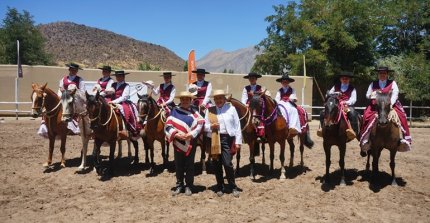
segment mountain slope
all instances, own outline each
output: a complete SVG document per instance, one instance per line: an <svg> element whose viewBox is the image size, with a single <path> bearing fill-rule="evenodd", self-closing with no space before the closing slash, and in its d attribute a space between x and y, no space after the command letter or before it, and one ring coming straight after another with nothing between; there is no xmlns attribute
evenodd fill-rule
<svg viewBox="0 0 430 223"><path fill-rule="evenodd" d="M212 51L196 62L198 68L199 67L204 68L209 71L214 72L222 72L226 69L227 71L232 70L236 73L249 73L255 61L255 56L259 54L257 50L253 46L246 48L241 49L231 52L226 52L220 49Z"/></svg>
<svg viewBox="0 0 430 223"><path fill-rule="evenodd" d="M137 69L140 63L146 63L158 67L162 70L167 70L182 71L185 61L168 49L159 45L136 40L128 37L104 30L68 22L57 22L41 25L38 28L47 40L45 47L48 53L52 54L56 63L60 65L73 61L92 68L96 67L102 64L107 64L116 68L129 69Z"/></svg>

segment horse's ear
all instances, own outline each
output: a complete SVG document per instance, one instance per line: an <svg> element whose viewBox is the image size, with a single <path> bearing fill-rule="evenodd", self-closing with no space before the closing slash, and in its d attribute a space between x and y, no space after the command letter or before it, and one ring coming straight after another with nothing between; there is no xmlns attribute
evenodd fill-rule
<svg viewBox="0 0 430 223"><path fill-rule="evenodd" d="M95 96L95 97L97 101L100 95L99 91L98 90Z"/></svg>
<svg viewBox="0 0 430 223"><path fill-rule="evenodd" d="M143 99L142 98L143 95L140 95L138 92L137 94L139 99Z"/></svg>
<svg viewBox="0 0 430 223"><path fill-rule="evenodd" d="M43 89L43 91L46 87L47 85L47 81L42 87L41 85L41 89Z"/></svg>
<svg viewBox="0 0 430 223"><path fill-rule="evenodd" d="M85 91L85 95L87 99L88 99L90 95L89 95L87 91Z"/></svg>
<svg viewBox="0 0 430 223"><path fill-rule="evenodd" d="M148 96L148 98L151 98L152 96L152 91L151 91Z"/></svg>
<svg viewBox="0 0 430 223"><path fill-rule="evenodd" d="M233 94L230 94L226 97L227 101L231 101L232 95Z"/></svg>
<svg viewBox="0 0 430 223"><path fill-rule="evenodd" d="M31 85L33 90L35 90L37 88L37 84L33 83Z"/></svg>

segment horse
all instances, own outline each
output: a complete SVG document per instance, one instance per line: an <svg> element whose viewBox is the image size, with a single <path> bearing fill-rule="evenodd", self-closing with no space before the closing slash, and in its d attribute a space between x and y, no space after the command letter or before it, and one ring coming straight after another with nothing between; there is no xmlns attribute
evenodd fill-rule
<svg viewBox="0 0 430 223"><path fill-rule="evenodd" d="M32 87L33 90L31 95L32 105L32 117L36 118L43 114L43 118L47 127L48 132L49 144L49 151L48 160L42 165L47 169L52 163L52 157L54 149L55 140L58 135L61 140L60 150L62 155L60 167L65 167L65 147L67 136L70 130L67 128L67 124L61 120L63 110L60 99L56 93L47 87L47 83L40 85L33 82Z"/></svg>
<svg viewBox="0 0 430 223"><path fill-rule="evenodd" d="M148 157L148 149L150 153L150 162L151 166L150 171L150 175L154 174L155 169L154 154L154 141L159 141L161 145L163 162L164 169L168 169L167 168L169 153L169 144L166 142L164 128L166 118L163 109L159 108L156 102L151 95L143 94L145 95L141 95L137 94L139 99L137 104L137 108L139 115L140 122L146 123L143 129L142 140L143 138L146 153L146 157Z"/></svg>
<svg viewBox="0 0 430 223"><path fill-rule="evenodd" d="M75 88L72 87L72 89L63 91L61 98L61 102L63 109L62 117L62 121L67 122L73 121L74 116L78 118L81 139L82 141L82 155L81 164L78 168L79 171L81 171L85 168L86 162L86 158L88 143L91 137L92 131L90 128L90 122L87 111L86 106L86 98L82 91L76 89L76 85L69 85L71 86L75 86Z"/></svg>
<svg viewBox="0 0 430 223"><path fill-rule="evenodd" d="M85 92L87 101L86 105L90 122L90 125L94 132L95 146L95 153L94 166L98 174L108 178L112 176L113 172L114 155L117 141L125 139L130 139L130 137L122 134L126 127L120 114L115 111L114 105L109 105L97 91L96 95L91 95ZM104 169L101 167L100 154L100 148L103 142L107 142L110 148L109 157L109 166ZM134 162L136 165L138 162L137 158L138 154L138 142L131 140L134 146L136 155Z"/></svg>
<svg viewBox="0 0 430 223"><path fill-rule="evenodd" d="M255 128L257 128L252 120L252 114L249 108L240 101L232 97L228 97L227 100L229 102L234 106L239 116L240 121L241 125L242 134L244 141L248 144L250 152L249 160L250 162L250 177L255 180L255 153L258 148L257 135ZM237 175L240 167L240 150L238 150L236 156L237 163L236 168L236 173ZM263 152L263 164L265 159L264 156L264 149Z"/></svg>
<svg viewBox="0 0 430 223"><path fill-rule="evenodd" d="M372 164L372 179L375 180L379 171L378 166L379 158L384 147L390 151L390 165L392 176L392 185L397 187L397 183L395 177L395 158L401 138L400 131L400 122L396 120L396 115L392 116L395 112L394 110L391 110L391 91L387 93L383 93L377 90L376 95L376 99L377 122L371 130L369 137L370 148L367 159L366 170L369 171L369 165L370 153L373 157Z"/></svg>
<svg viewBox="0 0 430 223"><path fill-rule="evenodd" d="M340 184L345 186L345 161L346 145L347 141L346 130L348 126L345 115L342 115L343 109L340 103L338 93L332 93L334 94L329 94L324 105L324 119L322 128L323 136L323 145L326 158L326 171L324 179L324 183L329 183L330 181L329 173L331 153L331 148L334 144L339 148L340 154L339 165L341 169L341 179Z"/></svg>

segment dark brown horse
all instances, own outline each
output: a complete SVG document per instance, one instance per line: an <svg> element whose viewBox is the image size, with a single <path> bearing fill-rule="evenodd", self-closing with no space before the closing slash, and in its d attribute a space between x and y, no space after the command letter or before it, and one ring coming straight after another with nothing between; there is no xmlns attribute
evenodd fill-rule
<svg viewBox="0 0 430 223"><path fill-rule="evenodd" d="M126 131L126 127L124 123L120 114L115 111L114 107L106 102L104 98L99 95L98 91L96 95L90 95L86 93L87 104L87 109L90 121L90 125L94 132L95 144L95 156L94 160L97 173L108 179L112 176L113 172L113 168L114 156L116 146L116 142L120 140L126 140L130 138L125 135L120 134L121 132ZM100 155L100 148L103 142L107 142L110 148L109 157L109 166L106 168L102 168L101 164ZM135 160L138 155L138 145L137 141L132 140L135 150ZM136 159L134 163L138 164L137 163Z"/></svg>
<svg viewBox="0 0 430 223"><path fill-rule="evenodd" d="M281 166L281 174L280 178L285 180L285 168L284 164L285 158L284 154L285 152L285 141L287 140L290 147L290 160L289 167L293 166L295 147L294 143L293 138L288 138L288 134L289 130L287 121L281 114L279 106L277 102L263 92L262 94L258 95L254 95L250 102L250 108L252 113L255 114L258 121L263 121L265 125L265 132L266 138L270 148L270 158L271 162L269 171L273 171L274 145L277 141L280 145L281 151L280 156ZM309 143L305 145L310 148L313 144L305 132L298 135L300 145L299 145L301 156L301 160L300 164L303 168L304 163L303 161L304 143L307 139Z"/></svg>
<svg viewBox="0 0 430 223"><path fill-rule="evenodd" d="M346 134L346 130L348 126L344 116L342 116L342 110L339 99L339 94L329 94L327 99L324 105L324 119L322 127L323 137L323 145L326 158L326 171L324 179L324 183L330 183L329 171L331 162L331 147L334 145L338 147L340 152L339 154L340 158L339 161L339 165L341 169L341 179L340 184L345 186L345 179L344 175L345 171L345 158L347 138Z"/></svg>
<svg viewBox="0 0 430 223"><path fill-rule="evenodd" d="M169 156L169 144L166 142L164 128L166 119L164 111L158 106L156 102L151 95L143 95L138 95L139 99L137 105L140 121L146 123L143 130L143 134L142 138L144 142L144 147L148 158L148 149L150 153L150 161L151 165L150 172L151 176L153 174L155 169L154 154L154 142L159 141L161 145L162 151L163 165L164 169L167 169L168 160Z"/></svg>
<svg viewBox="0 0 430 223"><path fill-rule="evenodd" d="M250 162L250 177L255 180L255 153L258 148L258 143L257 139L256 126L252 120L253 116L249 108L240 101L236 99L230 97L226 99L228 100L235 108L239 116L240 121L241 125L243 140L248 144L250 152L249 160ZM238 149L236 156L237 163L236 168L236 174L238 173L240 166L241 151ZM263 150L263 164L264 162L264 148Z"/></svg>
<svg viewBox="0 0 430 223"><path fill-rule="evenodd" d="M377 90L376 99L376 109L378 115L376 125L372 129L370 133L369 140L371 150L368 154L367 162L366 166L366 170L369 170L369 163L370 155L371 153L373 158L372 163L372 176L373 180L375 180L379 171L378 166L379 158L384 147L390 151L390 166L392 174L392 185L396 187L397 183L395 177L395 158L401 138L400 135L399 123L397 123L389 117L390 111L394 113L396 112L391 111L391 92L387 93L383 93Z"/></svg>
<svg viewBox="0 0 430 223"><path fill-rule="evenodd" d="M62 121L62 108L61 104L60 99L56 93L50 89L46 87L47 83L43 84L45 85L32 84L33 91L31 96L32 104L32 116L35 118L42 114L46 124L48 132L49 144L49 151L48 160L42 165L45 167L49 167L52 163L52 158L54 147L56 137L59 136L61 140L61 144L60 149L62 155L61 162L61 167L65 167L65 153L66 149L65 147L66 143L67 135L69 131L67 127L67 123Z"/></svg>

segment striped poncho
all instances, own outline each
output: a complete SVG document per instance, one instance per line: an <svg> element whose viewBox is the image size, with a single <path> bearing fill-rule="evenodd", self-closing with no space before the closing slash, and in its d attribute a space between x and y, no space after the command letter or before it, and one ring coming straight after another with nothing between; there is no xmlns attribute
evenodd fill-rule
<svg viewBox="0 0 430 223"><path fill-rule="evenodd" d="M192 146L190 141L184 141L176 139L175 136L178 132L185 133L191 133L194 139L196 138L200 132L204 123L204 119L201 116L197 111L188 110L181 108L176 108L171 111L170 115L167 119L165 125L165 129L166 137L169 143L172 142L174 148L179 152L184 152L188 156L191 150Z"/></svg>

